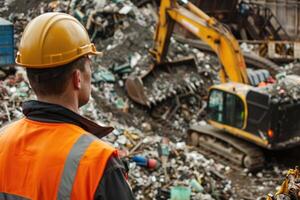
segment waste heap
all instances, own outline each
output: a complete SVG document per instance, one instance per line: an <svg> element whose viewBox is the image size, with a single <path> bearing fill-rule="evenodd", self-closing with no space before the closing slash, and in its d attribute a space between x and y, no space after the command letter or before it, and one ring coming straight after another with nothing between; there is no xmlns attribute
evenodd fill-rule
<svg viewBox="0 0 300 200"><path fill-rule="evenodd" d="M263 88L263 92L264 91L271 95L271 100L275 102L275 103L280 102L278 103L284 104L293 102L296 103L300 101L300 90L299 86L300 82L299 75L295 74L296 73L291 73L289 68L288 66L285 68L283 68L281 73L277 74L276 80L278 80L273 84L269 85Z"/></svg>
<svg viewBox="0 0 300 200"><path fill-rule="evenodd" d="M91 102L80 109L83 114L99 123L115 127L113 133L103 139L118 147L123 158L129 162L129 180L137 199L163 199L174 198L178 191L183 191L193 199L241 199L241 196L252 199L260 182L257 180L264 175L254 176L245 172L242 173L250 178L254 193L249 198L248 189L244 189L246 194L240 195L242 189L233 187L232 183L226 176L233 172L231 168L205 157L196 150L184 144L184 133L190 123L205 123L205 99L207 88L214 82L218 82L218 74L220 63L216 57L202 53L197 49L192 48L185 44L178 43L175 39L171 39L170 50L167 60L174 60L187 56L192 56L196 58L197 70L201 76L196 76L195 84L199 84L203 94L193 95L189 98L181 100L181 104L173 115L168 116L168 121L159 121L149 116L166 112L162 107L150 114L145 109L133 103L127 98L124 87L125 80L131 74L142 75L153 62L148 52L153 43L154 26L157 18L155 7L149 4L138 9L130 0L95 1L91 0L81 1L76 0L68 1L60 1L46 1L38 2L24 13L10 12L8 19L15 23L15 39L17 47L22 32L26 24L36 16L47 11L55 11L68 12L75 16L87 29L93 41L104 54L103 58L95 58L92 77L93 90ZM35 98L29 86L22 69L18 69L16 74L8 77L0 83L1 94L0 119L1 125L14 119L22 116L20 105L23 100ZM156 82L157 91L153 94L153 98L162 98L163 90L171 88L175 83L163 86ZM268 186L274 187L279 182L272 181L265 183L261 190ZM0 10L0 15L10 10L5 0L4 8ZM174 104L174 101L167 99L164 104ZM276 174L281 174L280 170L276 170ZM17 5L16 1L10 5Z"/></svg>
<svg viewBox="0 0 300 200"><path fill-rule="evenodd" d="M0 99L1 103L0 108L0 126L1 126L14 120L14 119L22 117L21 105L24 99L25 99L29 98L34 99L34 97L32 91L29 87L28 81L26 81L25 71L23 69L19 69L16 73L15 75L11 75L6 78L5 80L1 81L0 82Z"/></svg>
<svg viewBox="0 0 300 200"><path fill-rule="evenodd" d="M144 127L143 132L137 129L130 127L128 128L115 124L116 130L105 139L112 143L120 149L120 153L129 163L129 179L132 185L137 199L168 199L174 190L179 186L186 188L190 190L192 199L228 199L232 196L231 185L231 181L227 180L223 174L230 169L230 168L206 158L194 149L186 146L185 143L179 140L172 142L166 137L158 136L151 132L151 127L144 122Z"/></svg>

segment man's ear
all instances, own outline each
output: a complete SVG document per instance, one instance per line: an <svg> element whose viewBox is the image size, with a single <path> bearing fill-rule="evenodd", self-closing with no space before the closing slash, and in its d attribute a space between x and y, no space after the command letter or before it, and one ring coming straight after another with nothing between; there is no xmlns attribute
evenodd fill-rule
<svg viewBox="0 0 300 200"><path fill-rule="evenodd" d="M76 69L72 74L72 79L73 85L75 89L80 89L81 87L81 75L80 70Z"/></svg>

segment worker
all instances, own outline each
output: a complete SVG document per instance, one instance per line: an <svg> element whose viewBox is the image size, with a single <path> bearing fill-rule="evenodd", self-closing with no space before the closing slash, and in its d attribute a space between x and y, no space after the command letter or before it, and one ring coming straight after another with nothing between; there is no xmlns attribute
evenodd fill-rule
<svg viewBox="0 0 300 200"><path fill-rule="evenodd" d="M100 126L79 114L79 108L88 102L91 91L91 63L90 56L101 54L90 41L89 37L84 27L72 16L62 13L46 13L35 18L28 24L23 33L16 59L18 65L25 67L30 84L37 97L37 100L30 100L22 104L24 117L2 128L0 132L0 199L19 200L27 199L38 200L65 200L69 199L78 200L100 199L105 200L124 200L135 199L127 182L124 165L119 159L117 149L99 139L111 132L113 128Z"/></svg>

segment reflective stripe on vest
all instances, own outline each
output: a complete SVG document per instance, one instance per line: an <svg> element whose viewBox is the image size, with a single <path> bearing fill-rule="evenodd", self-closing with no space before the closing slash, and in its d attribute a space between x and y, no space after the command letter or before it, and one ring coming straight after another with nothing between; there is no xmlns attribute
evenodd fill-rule
<svg viewBox="0 0 300 200"><path fill-rule="evenodd" d="M70 199L74 181L78 166L82 156L91 143L95 140L95 137L85 134L79 137L79 138L73 146L69 154L65 163L64 168L59 187L57 197L58 200L61 200Z"/></svg>
<svg viewBox="0 0 300 200"><path fill-rule="evenodd" d="M29 200L29 199L19 196L12 194L4 193L0 193L0 199L3 200Z"/></svg>

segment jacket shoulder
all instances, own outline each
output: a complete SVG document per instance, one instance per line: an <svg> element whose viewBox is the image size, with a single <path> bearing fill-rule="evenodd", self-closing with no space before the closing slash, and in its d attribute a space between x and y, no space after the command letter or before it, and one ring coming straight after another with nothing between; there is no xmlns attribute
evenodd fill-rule
<svg viewBox="0 0 300 200"><path fill-rule="evenodd" d="M1 127L0 128L0 135L4 133L10 128L12 128L20 123L22 123L24 118L20 119L18 119L5 124Z"/></svg>
<svg viewBox="0 0 300 200"><path fill-rule="evenodd" d="M93 135L88 133L84 133L87 134L94 139L93 140L93 141L87 149L82 160L83 161L93 159L97 159L104 158L108 159L112 156L118 156L116 148L115 149L112 145L105 142Z"/></svg>

